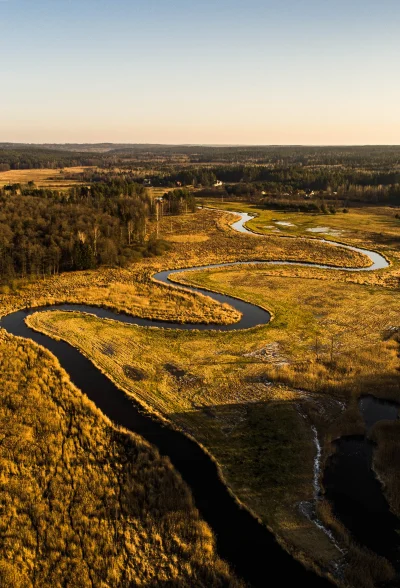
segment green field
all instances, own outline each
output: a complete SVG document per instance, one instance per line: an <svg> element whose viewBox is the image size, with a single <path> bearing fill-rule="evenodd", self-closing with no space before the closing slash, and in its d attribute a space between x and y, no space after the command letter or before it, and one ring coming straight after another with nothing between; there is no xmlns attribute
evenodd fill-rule
<svg viewBox="0 0 400 588"><path fill-rule="evenodd" d="M256 217L247 223L247 227L256 232L268 235L277 234L296 236L319 237L339 241L357 241L361 239L364 243L369 240L384 245L392 240L398 243L400 236L400 221L398 209L394 207L373 206L358 208L351 208L345 213L340 209L336 214L304 213L290 211L286 212L265 209L260 206L234 201L226 201L222 203L220 199L205 200L206 205L227 210L235 210L251 214ZM328 229L315 232L309 229ZM279 223L290 223L290 225L284 225Z"/></svg>

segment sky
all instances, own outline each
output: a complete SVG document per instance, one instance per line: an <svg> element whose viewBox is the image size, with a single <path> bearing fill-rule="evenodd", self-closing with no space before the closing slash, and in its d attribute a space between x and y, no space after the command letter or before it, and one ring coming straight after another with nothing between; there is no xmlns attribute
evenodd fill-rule
<svg viewBox="0 0 400 588"><path fill-rule="evenodd" d="M303 144L307 145L364 144L400 144L400 0L130 0L0 0L0 142L97 142L191 144Z"/></svg>

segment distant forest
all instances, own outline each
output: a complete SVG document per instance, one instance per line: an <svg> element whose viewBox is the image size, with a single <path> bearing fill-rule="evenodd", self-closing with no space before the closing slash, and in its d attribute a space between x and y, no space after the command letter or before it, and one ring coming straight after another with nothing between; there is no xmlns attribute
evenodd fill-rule
<svg viewBox="0 0 400 588"><path fill-rule="evenodd" d="M151 168L151 164L155 162L160 165L173 163L206 164L212 165L219 163L232 165L247 164L287 166L333 166L337 165L356 168L377 169L387 169L400 165L400 146L311 147L293 146L194 146L140 145L87 144L39 145L0 143L0 171L11 169L57 168L94 165L102 167L123 166L129 167L131 163L141 162Z"/></svg>
<svg viewBox="0 0 400 588"><path fill-rule="evenodd" d="M347 205L352 202L400 204L400 146L332 147L263 146L239 147L142 145L116 145L108 144L86 145L49 145L35 146L0 143L0 171L48 168L57 170L78 166L89 168L80 174L78 180L86 182L107 182L110 175L134 182L159 187L191 186L205 189L214 188L218 181L225 185L215 192L215 196L234 196L261 199L271 206L284 207L292 200L300 202L305 193L318 192L320 197ZM313 209L314 205L306 201L300 208Z"/></svg>
<svg viewBox="0 0 400 588"><path fill-rule="evenodd" d="M220 166L207 169L195 168L180 171L167 177L168 182L178 181L185 185L192 184L196 185L211 186L218 180L227 184L236 183L253 184L254 188L253 192L264 190L278 194L289 193L300 190L307 191L324 191L329 193L338 192L343 196L364 200L384 199L388 201L394 199L400 195L400 168L395 171L370 171L340 167L321 167L307 168L296 166L285 167L235 166L228 167ZM239 187L237 191L244 191ZM232 192L236 191L231 187Z"/></svg>
<svg viewBox="0 0 400 588"><path fill-rule="evenodd" d="M148 220L156 216L156 203L142 184L113 179L106 182L101 182L75 187L66 192L61 192L36 188L32 181L26 185L13 184L0 190L0 283L4 285L12 284L14 278L53 274L63 271L92 269L100 265L123 266L135 259L161 254L169 245L149 232ZM170 191L160 211L177 214L195 209L194 199L189 191L185 190Z"/></svg>

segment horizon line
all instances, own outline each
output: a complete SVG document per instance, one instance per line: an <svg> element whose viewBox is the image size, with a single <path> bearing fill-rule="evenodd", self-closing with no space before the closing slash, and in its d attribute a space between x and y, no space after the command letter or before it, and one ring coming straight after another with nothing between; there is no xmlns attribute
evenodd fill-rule
<svg viewBox="0 0 400 588"><path fill-rule="evenodd" d="M97 146L101 145L136 146L154 146L177 147L215 147L219 148L230 147L400 147L400 143L292 143L226 143L185 143L141 142L112 142L108 141L96 142L43 142L39 143L35 142L11 141L0 141L0 147L6 145L21 145L32 146L55 145L88 145Z"/></svg>

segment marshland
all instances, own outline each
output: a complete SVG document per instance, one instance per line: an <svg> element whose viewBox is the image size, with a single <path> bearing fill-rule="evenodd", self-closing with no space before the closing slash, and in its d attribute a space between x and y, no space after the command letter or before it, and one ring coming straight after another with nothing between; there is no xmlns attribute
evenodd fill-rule
<svg viewBox="0 0 400 588"><path fill-rule="evenodd" d="M0 572L3 583L24 586L69 582L75 585L141 585L218 586L263 585L261 552L252 574L220 529L205 489L212 479L193 482L168 444L142 438L147 435L107 415L106 404L99 406L74 384L75 374L62 368L65 351L56 360L58 343L86 358L83 364L113 384L107 389L109 404L121 396L154 423L193 443L215 470L213 476L227 492L222 501L248 517L242 528L255 535L242 540L265 546L270 543L278 561L287 561L286 579L306 578L309 584L370 587L379 584L395 585L399 569L396 539L399 487L397 456L400 439L397 419L379 420L368 429L359 404L365 396L400 403L399 356L399 300L400 222L396 181L376 195L374 175L383 178L373 150L365 156L362 189L343 188L347 157L341 153L343 172L324 170L332 186L311 196L299 187L281 197L271 178L249 177L249 153L234 155L243 158L241 167L223 160L231 155L221 147L218 164L199 167L188 160L180 170L174 148L166 152L167 162L149 169L148 154L133 153L142 162L121 160L106 168L107 150L93 156L92 165L28 175L2 189L2 281L0 298L2 409L5 426L1 452L5 471L0 502L5 512ZM375 551L348 522L329 482L341 468L340 442L362 438L371 450L369 474L390 517L395 539L386 552ZM265 310L266 321L249 329L235 329L242 312L234 307L235 298ZM235 211L250 213L249 234L234 231ZM54 160L79 166L87 156L53 151ZM386 267L372 271L368 250L381 255ZM177 269L170 284L157 282L157 272ZM187 271L191 267L252 261L256 263ZM228 179L242 173L238 181L214 187L214 177ZM227 296L221 303L208 297L207 291ZM124 317L138 317L142 326L126 323ZM392 165L396 154L386 151L386 165ZM302 181L294 163L293 183ZM323 239L355 248L334 247ZM306 178L316 174L314 162Z"/></svg>

